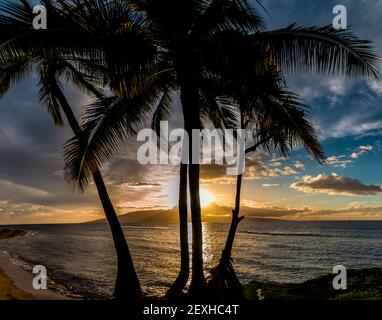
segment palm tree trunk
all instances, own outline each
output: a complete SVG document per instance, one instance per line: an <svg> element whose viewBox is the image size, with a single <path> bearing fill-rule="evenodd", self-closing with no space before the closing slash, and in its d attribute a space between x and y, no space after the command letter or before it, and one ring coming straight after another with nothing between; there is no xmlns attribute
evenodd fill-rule
<svg viewBox="0 0 382 320"><path fill-rule="evenodd" d="M223 249L221 257L217 266L210 271L211 275L209 282L209 286L214 292L216 297L222 301L241 301L243 298L243 293L242 286L233 267L231 257L233 245L237 228L240 222L245 217L239 215L240 209L240 201L241 191L242 175L237 175L237 181L236 192L235 207L232 211L232 220L224 249Z"/></svg>
<svg viewBox="0 0 382 320"><path fill-rule="evenodd" d="M188 281L189 277L190 266L188 238L188 215L187 192L188 182L187 177L188 165L181 162L180 169L180 174L179 197L179 218L180 240L181 260L180 271L177 278L167 293L167 297L175 298L180 296Z"/></svg>
<svg viewBox="0 0 382 320"><path fill-rule="evenodd" d="M207 283L204 275L203 260L203 234L201 214L201 210L199 188L200 166L197 164L189 164L189 177L191 210L192 232L192 277L190 285L190 294L195 296L204 295L207 288Z"/></svg>
<svg viewBox="0 0 382 320"><path fill-rule="evenodd" d="M93 173L93 177L104 212L110 227L116 251L118 263L114 295L116 299L138 299L142 293L140 285L134 266L128 245L114 208L111 201L101 174L99 170ZM58 87L56 94L59 99L61 107L66 117L71 128L76 136L81 136L82 132L78 122L67 100L61 90Z"/></svg>
<svg viewBox="0 0 382 320"><path fill-rule="evenodd" d="M190 193L192 232L192 275L189 293L194 296L199 296L205 294L207 289L207 283L204 275L203 262L203 233L202 226L199 183L200 173L200 165L198 164L192 163L192 150L193 144L199 144L201 141L194 141L192 134L192 129L200 129L199 104L197 85L191 75L183 78L181 89L181 100L183 112L185 119L185 129L188 134L189 140L189 153L190 163L188 167L188 173Z"/></svg>
<svg viewBox="0 0 382 320"><path fill-rule="evenodd" d="M225 246L223 250L221 259L226 260L231 258L232 250L237 228L239 224L244 218L244 216L239 216L240 210L241 187L242 181L242 174L241 174L237 176L236 190L235 207L235 208L232 212L232 218L229 232L227 238Z"/></svg>
<svg viewBox="0 0 382 320"><path fill-rule="evenodd" d="M235 204L235 208L232 212L232 218L229 232L227 238L225 246L222 253L221 260L227 261L227 260L231 259L233 245L238 225L244 218L244 216L240 216L240 211L241 191L242 179L243 175L241 174L237 176L236 191ZM256 143L251 147L245 150L245 154L256 151L258 147L270 139L267 137ZM241 123L244 123L243 119L241 119ZM245 126L241 128L245 130Z"/></svg>
<svg viewBox="0 0 382 320"><path fill-rule="evenodd" d="M94 181L96 185L101 202L112 234L118 262L114 294L115 298L119 300L126 299L136 300L140 297L142 293L140 285L134 266L128 245L114 208L112 204L102 177L98 169L93 175Z"/></svg>

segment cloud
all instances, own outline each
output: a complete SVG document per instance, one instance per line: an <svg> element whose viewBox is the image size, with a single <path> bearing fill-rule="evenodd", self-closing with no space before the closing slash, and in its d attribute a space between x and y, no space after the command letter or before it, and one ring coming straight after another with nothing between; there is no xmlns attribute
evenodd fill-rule
<svg viewBox="0 0 382 320"><path fill-rule="evenodd" d="M373 149L373 147L369 145L365 146L359 146L359 149L362 151L372 151Z"/></svg>
<svg viewBox="0 0 382 320"><path fill-rule="evenodd" d="M10 181L0 179L0 187L3 191L2 196L6 196L9 200L9 198L16 194L23 193L24 197L26 196L31 197L47 197L51 195L50 193L44 190L27 186L22 185L14 183Z"/></svg>
<svg viewBox="0 0 382 320"><path fill-rule="evenodd" d="M361 156L368 152L370 152L374 149L373 148L371 145L363 146L362 145L358 147L358 151L354 151L351 155L351 158L356 159L357 159Z"/></svg>
<svg viewBox="0 0 382 320"><path fill-rule="evenodd" d="M0 201L0 222L3 224L19 224L59 223L65 223L69 222L74 223L79 223L105 217L101 209L91 207L85 208L77 208L76 210L68 209L60 209L56 207L36 205L28 203L12 203L5 201Z"/></svg>
<svg viewBox="0 0 382 320"><path fill-rule="evenodd" d="M267 188L276 187L280 185L278 184L262 184L263 187Z"/></svg>
<svg viewBox="0 0 382 320"><path fill-rule="evenodd" d="M343 208L318 210L317 209L306 212L299 216L305 219L310 219L333 220L347 220L351 219L362 220L369 220L382 219L382 206L378 205L371 205L354 203L350 203L347 207Z"/></svg>
<svg viewBox="0 0 382 320"><path fill-rule="evenodd" d="M300 161L294 161L293 165L296 167L294 168L301 169L305 167L305 164Z"/></svg>
<svg viewBox="0 0 382 320"><path fill-rule="evenodd" d="M382 126L382 119L375 119L375 117L380 117L374 109L369 105L368 112L363 112L359 110L352 110L347 113L343 112L343 115L338 115L339 119L334 122L333 119L318 119L318 124L320 134L322 139L333 138L341 138L351 136L361 136L374 135L379 133ZM354 102L358 99L354 98ZM328 122L328 124L324 124L324 122Z"/></svg>
<svg viewBox="0 0 382 320"><path fill-rule="evenodd" d="M359 181L359 180L337 175L333 173L334 174L328 175L324 175L322 174L315 177L309 176L305 176L302 181L296 182L291 185L291 188L302 192L309 193L325 193L331 195L346 195L350 196L355 195L376 195L382 192L381 186L373 185L366 185Z"/></svg>
<svg viewBox="0 0 382 320"><path fill-rule="evenodd" d="M298 172L292 168L288 166L285 166L283 170L281 172L282 175L289 175L298 174Z"/></svg>
<svg viewBox="0 0 382 320"><path fill-rule="evenodd" d="M346 155L341 155L339 156L331 156L327 158L325 164L331 166L343 168L346 168L347 165L353 162L351 161L353 160L346 159Z"/></svg>
<svg viewBox="0 0 382 320"><path fill-rule="evenodd" d="M243 199L240 211L246 218L288 218L296 216L311 211L311 209L307 207L293 207L273 205L268 203L263 203L255 201ZM219 214L227 212L230 215L232 208L230 207L215 205L216 207L213 213L217 213Z"/></svg>
<svg viewBox="0 0 382 320"><path fill-rule="evenodd" d="M294 175L299 173L295 165L295 169L282 163L288 159L284 157L276 157L262 152L258 152L246 158L244 175L242 179L249 181L265 178ZM227 175L226 170L226 166L213 164L211 165L201 165L201 182L204 183L227 184L236 184L236 177ZM300 164L299 167L304 164L297 162Z"/></svg>
<svg viewBox="0 0 382 320"><path fill-rule="evenodd" d="M124 183L120 185L120 187L125 188L136 188L149 189L157 187L161 187L161 184L159 183L140 182L139 182L136 182L132 183Z"/></svg>
<svg viewBox="0 0 382 320"><path fill-rule="evenodd" d="M242 203L243 203L241 212L248 217L278 218L290 220L347 220L351 219L360 220L378 220L382 219L382 206L380 205L369 204L362 202L352 202L348 204L348 206L342 208L324 209L319 209L306 206L292 207L294 206L275 206L270 204L253 201L243 200Z"/></svg>

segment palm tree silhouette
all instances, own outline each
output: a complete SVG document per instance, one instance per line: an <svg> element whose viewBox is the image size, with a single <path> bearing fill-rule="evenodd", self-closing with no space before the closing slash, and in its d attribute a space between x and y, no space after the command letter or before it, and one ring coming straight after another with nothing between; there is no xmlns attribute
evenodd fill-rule
<svg viewBox="0 0 382 320"><path fill-rule="evenodd" d="M7 39L2 39L0 66L0 88L1 98L14 85L29 76L34 71L38 72L39 78L38 88L41 102L47 106L47 110L52 116L55 125L62 126L63 122L60 112L63 112L75 136L81 137L82 131L78 122L62 90L61 78L65 77L80 89L95 96L102 97L101 93L93 83L101 83L95 78L90 78L76 68L74 59L66 59L65 52L57 50L45 50L36 46L32 54L23 50L13 51L9 55L7 44L12 45L12 41L17 38L15 34ZM127 297L137 299L141 294L140 284L134 268L131 255L124 234L109 196L100 171L96 170L92 175L108 222L111 229L118 260L117 276L114 295L119 299ZM19 4L11 3L1 5L0 28L1 32L10 28L18 31L18 38L24 34L30 32L33 13L33 8L28 2L24 1ZM62 18L59 12L47 0L44 4L50 17L59 25Z"/></svg>
<svg viewBox="0 0 382 320"><path fill-rule="evenodd" d="M77 37L70 41L73 54L98 61L107 74L112 96L99 98L85 110L85 121L81 128L83 133L81 137L73 137L66 145L67 156L68 180L84 189L95 171L129 138L160 103L167 110L169 101L166 97L168 89L179 90L186 131L190 134L190 148L194 142L190 131L201 128L201 97L205 97L210 107L216 110L220 91L216 85L225 82L224 71L235 56L240 59L242 55L255 58L259 52L280 70L342 74L349 76L375 76L378 62L369 42L357 38L347 31L335 30L330 27L297 27L293 25L279 30L266 31L260 16L247 0L178 1L174 0L78 1L63 1L59 3L67 11L72 10L69 18L76 26L66 29L67 34ZM198 296L206 294L207 286L203 268L203 240L199 191L200 168L198 164L189 164L188 173L192 223L192 277L189 292ZM47 36L62 33L53 31L47 31ZM61 40L56 36L54 40L59 46Z"/></svg>
<svg viewBox="0 0 382 320"><path fill-rule="evenodd" d="M253 145L246 147L245 154L255 152L260 148L270 151L277 152L287 157L294 146L303 146L320 164L326 159L314 128L307 118L306 106L302 104L297 95L287 89L284 78L274 65L265 63L262 67L251 69L244 74L238 72L243 61L240 61L224 72L230 73L230 80L227 84L227 89L235 99L235 103L238 109L239 114L237 126L251 134ZM235 206L232 212L232 219L226 242L217 266L212 269L209 281L210 286L214 289L217 295L229 300L242 298L242 287L236 275L232 262L232 252L235 235L239 224L245 217L240 215L240 203L243 174L238 174L236 181L236 189ZM239 82L239 78L245 78L245 81ZM247 71L249 65L246 63Z"/></svg>

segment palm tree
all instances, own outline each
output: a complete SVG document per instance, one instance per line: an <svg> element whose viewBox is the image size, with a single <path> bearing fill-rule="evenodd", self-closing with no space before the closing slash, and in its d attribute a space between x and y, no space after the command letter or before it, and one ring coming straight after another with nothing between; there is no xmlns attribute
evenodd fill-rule
<svg viewBox="0 0 382 320"><path fill-rule="evenodd" d="M305 106L299 101L298 96L289 91L285 86L285 82L280 72L272 65L263 64L262 70L251 70L244 75L245 81L239 82L238 75L243 79L243 74L236 74L239 66L235 65L232 70L228 87L233 96L240 115L238 127L251 133L254 143L245 149L245 154L255 152L261 147L269 151L277 151L284 156L288 156L292 147L301 145L321 164L325 159L323 151L313 126L306 118ZM232 219L226 242L217 266L212 269L209 281L210 286L225 299L227 294L232 298L240 298L242 293L242 287L236 275L232 262L232 249L237 229L244 216L240 216L240 203L243 174L238 174L236 181L236 189L235 206L232 212Z"/></svg>
<svg viewBox="0 0 382 320"><path fill-rule="evenodd" d="M368 41L360 40L347 31L334 30L330 27L315 27L305 28L293 26L273 31L265 31L261 18L247 0L178 1L174 0L155 1L151 0L101 1L77 1L83 6L71 17L79 26L78 36L83 37L85 45L91 38L100 50L86 50L86 57L102 58L102 62L113 75L110 81L113 96L106 99L99 99L84 112L86 121L82 127L84 136L71 139L67 145L67 166L70 170L68 180L84 187L91 176L131 135L138 128L130 124L146 118L169 89L179 90L186 131L191 135L192 129L201 129L201 92L212 105L216 104L219 90L213 88L218 78L222 84L226 81L223 72L233 58L240 59L244 56L254 58L259 51L280 70L344 74L350 76L376 76L377 60ZM188 172L192 225L192 275L190 293L203 294L207 289L203 266L203 242L199 188L200 167L196 164L189 164ZM189 144L200 143L191 139ZM82 50L73 50L80 55Z"/></svg>
<svg viewBox="0 0 382 320"><path fill-rule="evenodd" d="M72 83L84 91L98 97L102 96L101 92L90 82L98 79L90 79L83 73L76 68L75 61L66 59L64 52L57 50L45 50L37 48L31 53L20 50L9 55L7 51L7 44L14 40L14 36L7 39L3 38L0 51L1 56L0 63L0 98L15 84L29 76L35 69L39 75L39 89L40 101L46 105L48 111L52 116L55 125L62 126L63 122L60 112L63 112L75 136L81 137L82 131L78 122L62 90L61 78L65 77ZM136 274L131 255L124 234L109 196L100 171L96 170L92 175L108 222L111 229L118 260L117 276L114 295L118 299L127 298L138 298L141 294L140 284ZM33 7L27 2L23 0L20 4L10 3L1 5L0 30L12 28L17 29L21 38L23 34L30 32ZM48 11L49 17L58 23L62 18L59 12L51 5L50 1L43 2Z"/></svg>

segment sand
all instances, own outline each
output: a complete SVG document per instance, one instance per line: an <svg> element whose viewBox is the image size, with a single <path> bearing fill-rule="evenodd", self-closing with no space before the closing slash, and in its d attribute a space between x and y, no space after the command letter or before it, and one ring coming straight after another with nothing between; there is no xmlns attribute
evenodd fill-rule
<svg viewBox="0 0 382 320"><path fill-rule="evenodd" d="M23 291L15 286L13 282L10 278L6 276L2 270L0 270L0 300L33 300L33 295L29 293Z"/></svg>
<svg viewBox="0 0 382 320"><path fill-rule="evenodd" d="M0 252L0 300L72 300L67 297L54 292L50 290L35 290L32 285L33 275L29 272L26 271L19 266L14 264L9 254L5 252ZM5 241L10 238L27 235L27 232L19 230L0 229L0 237L1 241Z"/></svg>

